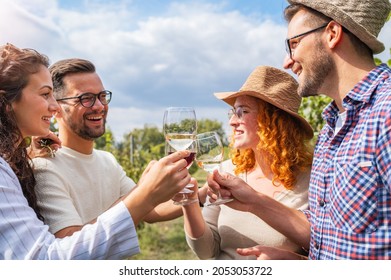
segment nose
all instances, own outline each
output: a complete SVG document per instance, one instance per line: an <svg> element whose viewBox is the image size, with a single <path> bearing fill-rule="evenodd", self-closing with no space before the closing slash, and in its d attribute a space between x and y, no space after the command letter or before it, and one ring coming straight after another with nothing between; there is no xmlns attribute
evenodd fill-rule
<svg viewBox="0 0 391 280"><path fill-rule="evenodd" d="M92 107L90 107L94 110L100 109L106 107L104 106L108 106L103 104L102 103L98 97L96 97L95 101Z"/></svg>
<svg viewBox="0 0 391 280"><path fill-rule="evenodd" d="M50 99L49 106L49 111L52 112L56 113L60 111L60 107L58 103L54 97L53 95Z"/></svg>
<svg viewBox="0 0 391 280"><path fill-rule="evenodd" d="M286 54L285 59L284 57L283 65L284 69L288 69L292 68L292 67L294 63L293 59L291 58L289 54Z"/></svg>
<svg viewBox="0 0 391 280"><path fill-rule="evenodd" d="M229 125L233 127L237 126L238 124L238 118L234 113L229 120Z"/></svg>

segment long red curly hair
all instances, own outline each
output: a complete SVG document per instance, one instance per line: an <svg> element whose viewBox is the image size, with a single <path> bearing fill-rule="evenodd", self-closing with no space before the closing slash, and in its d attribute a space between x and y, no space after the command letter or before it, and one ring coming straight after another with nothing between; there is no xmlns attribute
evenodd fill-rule
<svg viewBox="0 0 391 280"><path fill-rule="evenodd" d="M289 190L293 190L295 185L298 172L307 170L312 166L313 152L313 147L307 134L298 120L282 110L260 99L257 99L259 105L257 118L259 142L257 146L257 151L267 155L264 159L270 167L273 174L272 182L276 187L279 183ZM230 153L233 164L236 166L234 171L236 175L246 172L254 168L256 161L253 149L233 149L234 140L232 139L230 145L231 149Z"/></svg>

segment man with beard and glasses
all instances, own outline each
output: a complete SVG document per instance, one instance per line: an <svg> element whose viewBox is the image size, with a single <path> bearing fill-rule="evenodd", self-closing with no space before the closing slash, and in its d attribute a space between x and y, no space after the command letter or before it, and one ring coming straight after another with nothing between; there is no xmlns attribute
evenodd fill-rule
<svg viewBox="0 0 391 280"><path fill-rule="evenodd" d="M38 202L38 206L44 219L45 223L49 225L49 230L57 237L69 236L78 231L86 224L93 223L98 216L119 201L137 185L128 177L113 155L108 152L94 149L94 140L105 134L105 127L109 104L112 94L109 90L106 90L93 64L89 61L81 59L65 59L55 63L48 68L52 76L54 95L60 106L60 112L55 116L58 126L60 143L52 144L50 152L61 145L63 147L57 150L54 157L37 157L33 159L34 171L37 181L36 191ZM181 207L174 205L171 200L158 206L145 217L143 221L154 222L168 220L182 215ZM37 153L42 153L38 149ZM145 170L149 170L150 166Z"/></svg>
<svg viewBox="0 0 391 280"><path fill-rule="evenodd" d="M318 137L314 155L309 191L309 210L299 211L285 208L259 193L255 193L239 179L215 173L209 180L209 186L216 190L223 186L222 195L231 195L237 199L229 206L241 209L245 209L256 214L282 233L309 250L309 259L391 259L391 92L391 69L385 64L375 65L373 55L384 51L384 45L376 38L390 14L391 5L389 0L364 1L360 0L289 0L290 5L285 9L285 17L288 22L288 38L286 42L287 55L283 67L292 70L298 77L298 92L301 97L323 95L330 96L334 100L324 109L323 116L326 122ZM287 251L285 255L270 248L258 246L239 250L243 254L256 254L260 259L278 255L282 258L295 256Z"/></svg>

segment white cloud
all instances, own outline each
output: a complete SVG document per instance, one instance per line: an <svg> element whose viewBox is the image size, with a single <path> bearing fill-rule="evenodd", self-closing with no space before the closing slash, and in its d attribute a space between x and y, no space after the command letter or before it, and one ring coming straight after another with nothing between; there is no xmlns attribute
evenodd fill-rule
<svg viewBox="0 0 391 280"><path fill-rule="evenodd" d="M106 87L114 92L113 100L110 105L109 124L117 138L121 138L124 133L148 123L160 124L164 108L170 106L195 106L203 117L215 118L226 123L226 104L215 99L212 92L238 90L250 72L258 65L264 64L281 67L285 53L283 41L286 35L286 24L268 20L267 16L253 17L236 12L227 12L218 4L197 3L173 4L159 14L155 12L154 16L140 15L130 1L117 1L115 6L112 1L85 1L80 9L62 9L56 1L36 0L5 0L0 11L0 44L12 42L21 47L32 47L48 55L52 62L62 58L81 57L93 61ZM391 36L390 21L379 36L387 45L387 51L379 56L383 60L389 59Z"/></svg>

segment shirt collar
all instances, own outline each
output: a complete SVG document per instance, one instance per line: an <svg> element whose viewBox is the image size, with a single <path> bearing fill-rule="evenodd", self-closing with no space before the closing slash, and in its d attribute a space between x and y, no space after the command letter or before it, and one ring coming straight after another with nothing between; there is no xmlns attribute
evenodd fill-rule
<svg viewBox="0 0 391 280"><path fill-rule="evenodd" d="M359 105L363 103L370 103L373 94L379 83L389 78L391 74L391 69L385 64L381 64L370 71L367 76L354 86L353 90L350 90L343 100L342 104L346 111ZM323 118L327 120L331 118L336 118L339 112L338 108L335 102L333 100L324 110L322 114Z"/></svg>

